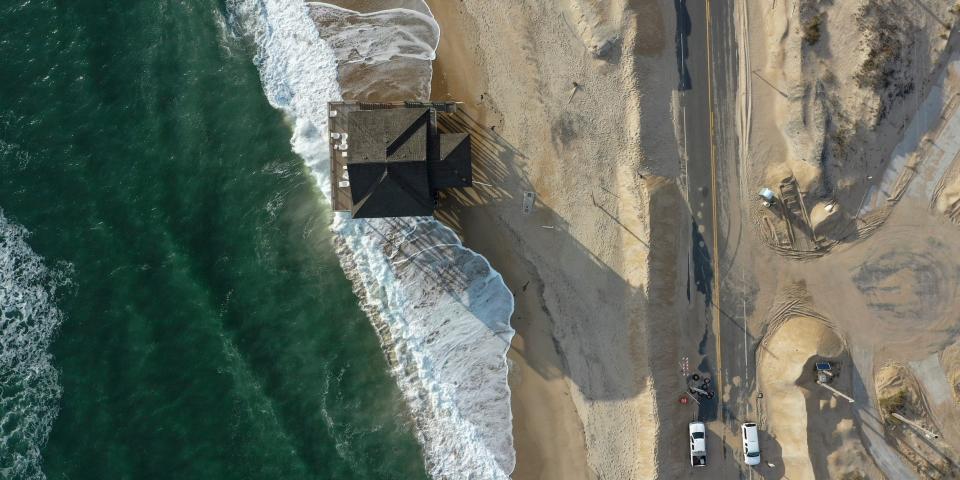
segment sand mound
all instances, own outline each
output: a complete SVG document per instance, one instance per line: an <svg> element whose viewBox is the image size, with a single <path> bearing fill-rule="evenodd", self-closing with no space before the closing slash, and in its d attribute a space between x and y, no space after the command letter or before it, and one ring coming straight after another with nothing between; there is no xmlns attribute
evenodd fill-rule
<svg viewBox="0 0 960 480"><path fill-rule="evenodd" d="M757 361L760 387L764 395L764 425L776 444L765 447L775 457L780 452L782 459L782 478L801 479L826 478L881 478L880 473L867 453L860 440L851 404L816 384L815 361L827 360L832 364L835 377L831 385L840 391L848 392L852 391L853 370L845 343L828 324L819 319L801 316L789 318L765 337L760 348Z"/></svg>
<svg viewBox="0 0 960 480"><path fill-rule="evenodd" d="M828 235L830 231L837 226L838 221L843 218L839 213L837 205L831 201L823 201L815 205L810 211L810 227L819 235Z"/></svg>
<svg viewBox="0 0 960 480"><path fill-rule="evenodd" d="M764 404L769 432L781 449L785 476L792 479L815 479L813 466L807 449L807 409L805 392L796 385L804 376L809 376L811 372L805 372L805 368L812 357L838 357L844 350L844 344L828 325L817 319L806 317L795 317L787 320L763 341L760 350L757 367L761 390L764 395Z"/></svg>
<svg viewBox="0 0 960 480"><path fill-rule="evenodd" d="M926 411L918 382L905 366L898 364L889 364L879 370L875 380L880 411L885 421L892 423L896 421L889 416L895 412L910 418L916 418L926 414Z"/></svg>
<svg viewBox="0 0 960 480"><path fill-rule="evenodd" d="M609 2L593 0L564 0L559 3L565 19L569 27L576 32L592 55L603 58L610 55L622 40L620 26L625 6L623 0L618 0Z"/></svg>
<svg viewBox="0 0 960 480"><path fill-rule="evenodd" d="M932 207L938 212L944 215L953 222L960 224L960 163L954 162L941 180L934 193L932 200Z"/></svg>
<svg viewBox="0 0 960 480"><path fill-rule="evenodd" d="M939 195L936 201L936 209L941 213L948 216L952 221L956 222L960 221L960 183L956 183L944 188L940 197Z"/></svg>

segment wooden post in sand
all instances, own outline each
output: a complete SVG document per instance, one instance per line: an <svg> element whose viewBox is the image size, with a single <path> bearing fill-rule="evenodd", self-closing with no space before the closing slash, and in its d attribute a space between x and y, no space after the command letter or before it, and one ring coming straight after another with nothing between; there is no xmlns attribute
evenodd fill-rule
<svg viewBox="0 0 960 480"><path fill-rule="evenodd" d="M579 86L578 82L573 82L573 89L571 94L568 100L567 105L569 105L572 101L575 95L579 90L580 88L580 84Z"/></svg>

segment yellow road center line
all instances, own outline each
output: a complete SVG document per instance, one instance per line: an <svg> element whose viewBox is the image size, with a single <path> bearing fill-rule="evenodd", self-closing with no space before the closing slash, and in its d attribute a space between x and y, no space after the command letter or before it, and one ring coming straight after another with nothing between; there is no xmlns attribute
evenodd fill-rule
<svg viewBox="0 0 960 480"><path fill-rule="evenodd" d="M716 149L714 141L714 115L712 97L712 66L711 43L711 7L710 0L706 0L705 6L706 30L706 56L709 123L711 176L712 188L712 199L713 275L714 287L712 293L712 299L714 314L713 323L716 343L717 361L717 370L715 376L715 382L722 418L724 402L723 397L722 365L720 321L719 290L720 276L719 272L718 223L717 195L718 185L717 176Z"/></svg>

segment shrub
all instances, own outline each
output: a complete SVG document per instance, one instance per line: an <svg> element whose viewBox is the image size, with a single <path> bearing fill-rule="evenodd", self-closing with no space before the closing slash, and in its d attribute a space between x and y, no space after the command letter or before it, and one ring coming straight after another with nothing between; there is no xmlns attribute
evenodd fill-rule
<svg viewBox="0 0 960 480"><path fill-rule="evenodd" d="M901 389L896 392L884 398L880 398L878 402L880 409L885 415L889 415L892 413L900 411L905 404L906 398L906 389Z"/></svg>
<svg viewBox="0 0 960 480"><path fill-rule="evenodd" d="M803 40L809 45L815 45L819 40L821 36L822 14L817 14L810 18L803 26Z"/></svg>

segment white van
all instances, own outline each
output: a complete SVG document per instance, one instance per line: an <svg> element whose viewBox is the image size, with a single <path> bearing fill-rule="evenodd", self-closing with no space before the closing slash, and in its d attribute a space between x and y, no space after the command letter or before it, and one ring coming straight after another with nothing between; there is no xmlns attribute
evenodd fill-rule
<svg viewBox="0 0 960 480"><path fill-rule="evenodd" d="M706 466L706 447L705 434L706 430L703 422L690 422L689 427L690 455L691 466L698 467Z"/></svg>
<svg viewBox="0 0 960 480"><path fill-rule="evenodd" d="M758 428L756 423L749 422L742 424L741 428L742 432L742 436L744 459L745 464L750 465L758 465L760 462L760 453L758 433Z"/></svg>

